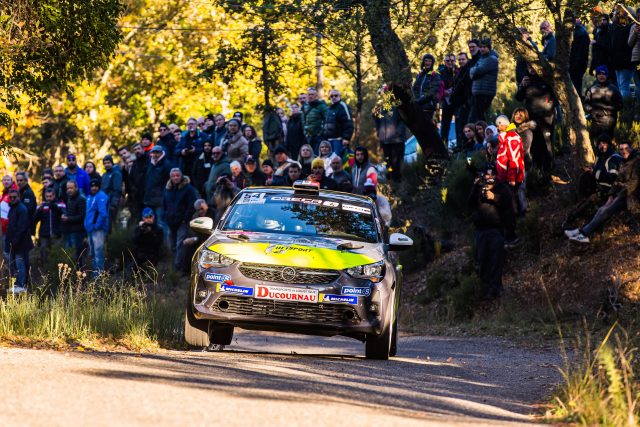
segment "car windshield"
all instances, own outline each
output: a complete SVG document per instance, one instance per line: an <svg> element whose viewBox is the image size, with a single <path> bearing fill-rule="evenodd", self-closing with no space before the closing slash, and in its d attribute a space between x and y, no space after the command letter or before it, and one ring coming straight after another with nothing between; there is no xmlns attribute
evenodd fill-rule
<svg viewBox="0 0 640 427"><path fill-rule="evenodd" d="M316 197L271 195L264 193L244 193L229 212L221 227L223 231L241 231L263 232L309 236L330 237L374 243L378 241L378 233L371 206L364 203L353 203Z"/></svg>

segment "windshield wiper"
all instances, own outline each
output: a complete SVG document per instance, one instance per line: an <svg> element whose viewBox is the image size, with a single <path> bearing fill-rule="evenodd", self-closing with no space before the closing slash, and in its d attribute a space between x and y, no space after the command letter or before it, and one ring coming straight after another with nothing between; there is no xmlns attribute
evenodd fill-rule
<svg viewBox="0 0 640 427"><path fill-rule="evenodd" d="M338 244L336 248L339 250L346 250L361 249L365 246L364 245L353 243L355 242L345 242Z"/></svg>
<svg viewBox="0 0 640 427"><path fill-rule="evenodd" d="M225 235L227 236L226 237L237 240L245 241L249 241L250 239L251 238L247 235L242 233L229 233Z"/></svg>

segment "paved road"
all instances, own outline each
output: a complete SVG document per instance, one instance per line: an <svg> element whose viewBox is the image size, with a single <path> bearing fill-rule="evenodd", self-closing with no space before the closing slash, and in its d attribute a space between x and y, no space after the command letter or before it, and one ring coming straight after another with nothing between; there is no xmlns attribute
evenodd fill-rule
<svg viewBox="0 0 640 427"><path fill-rule="evenodd" d="M180 425L269 426L318 426L353 425L357 426L442 425L517 425L531 422L532 405L543 400L559 377L554 365L560 362L555 350L524 350L509 342L490 338L458 338L417 336L401 338L398 357L386 362L363 360L363 347L358 341L340 338L320 338L290 335L279 337L271 334L242 332L237 334L233 344L223 352L163 351L154 354L61 352L0 348L0 426L46 425L51 426Z"/></svg>

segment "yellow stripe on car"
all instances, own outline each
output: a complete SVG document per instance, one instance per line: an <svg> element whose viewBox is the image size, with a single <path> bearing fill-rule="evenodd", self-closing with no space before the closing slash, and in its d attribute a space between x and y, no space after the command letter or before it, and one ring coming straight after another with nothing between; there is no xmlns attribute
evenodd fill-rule
<svg viewBox="0 0 640 427"><path fill-rule="evenodd" d="M218 243L210 246L209 249L238 261L283 266L339 270L372 263L379 261L363 254L324 248L318 248L292 244L292 245L285 244L253 243Z"/></svg>

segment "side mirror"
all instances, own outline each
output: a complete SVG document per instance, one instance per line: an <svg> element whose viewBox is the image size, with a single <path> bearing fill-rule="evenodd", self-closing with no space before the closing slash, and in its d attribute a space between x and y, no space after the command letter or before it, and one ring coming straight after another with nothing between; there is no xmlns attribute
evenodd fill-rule
<svg viewBox="0 0 640 427"><path fill-rule="evenodd" d="M409 249L413 244L413 240L407 236L403 234L399 233L392 233L389 239L388 251L401 251Z"/></svg>
<svg viewBox="0 0 640 427"><path fill-rule="evenodd" d="M191 230L198 234L206 235L210 235L213 231L214 223L213 219L209 217L200 217L194 219L190 221L190 226Z"/></svg>

